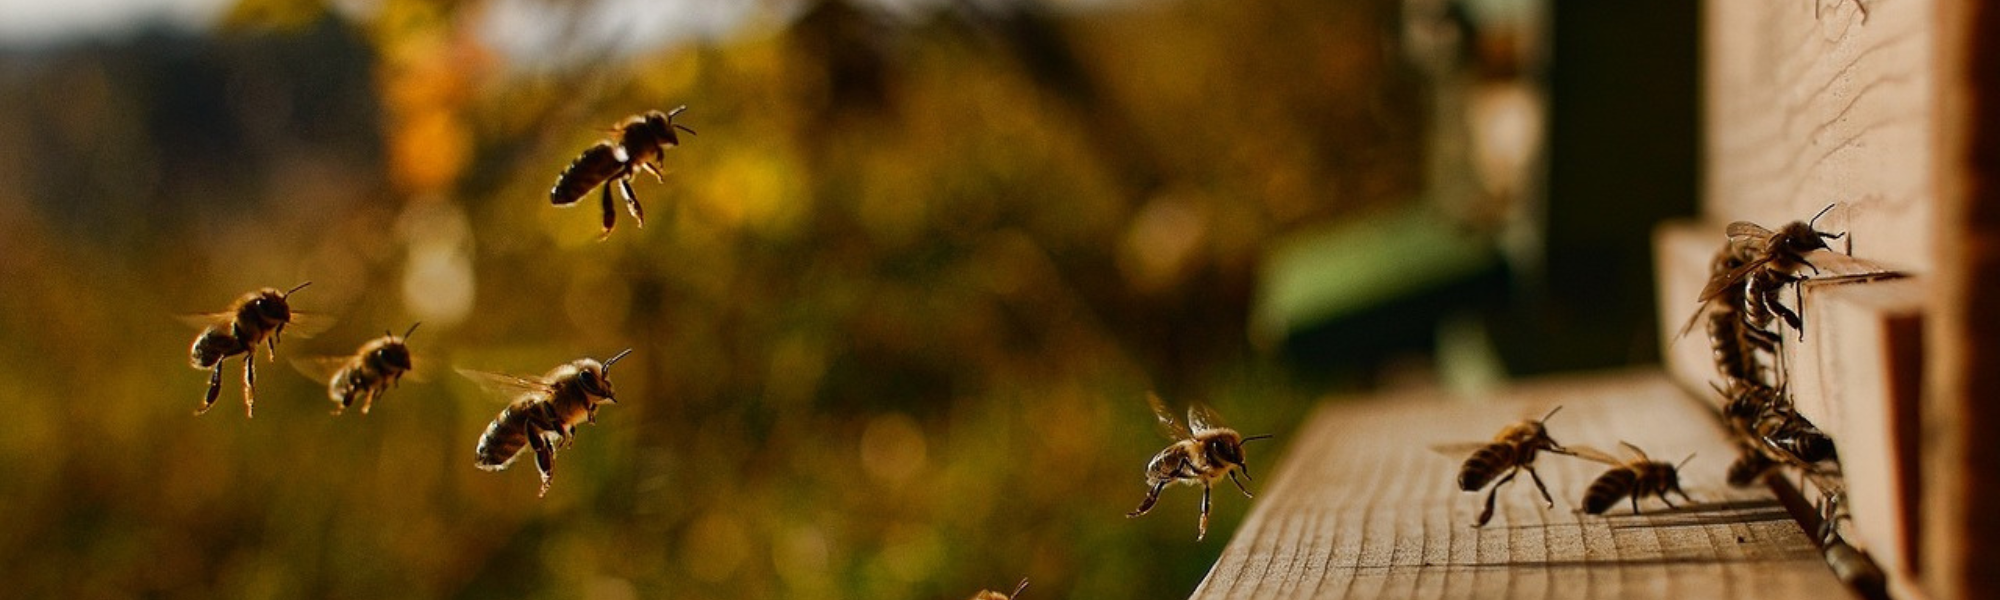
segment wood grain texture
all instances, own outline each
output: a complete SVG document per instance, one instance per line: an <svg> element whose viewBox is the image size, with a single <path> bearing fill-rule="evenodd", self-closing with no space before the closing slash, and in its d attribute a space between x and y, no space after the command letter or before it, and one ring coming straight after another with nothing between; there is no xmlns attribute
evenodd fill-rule
<svg viewBox="0 0 2000 600"><path fill-rule="evenodd" d="M1899 269L1922 273L1933 268L1933 143L1937 125L1932 93L1936 77L1934 2L1923 0L1814 0L1810 2L1711 0L1704 3L1706 146L1703 213L1716 224L1745 219L1771 226L1809 217L1830 203L1844 204L1820 224L1851 232L1854 252Z"/></svg>
<svg viewBox="0 0 2000 600"><path fill-rule="evenodd" d="M1325 405L1306 423L1236 535L1193 596L1198 599L1269 598L1754 598L1823 597L1844 592L1791 517L1766 490L1732 490L1723 483L1723 471L1735 452L1712 416L1657 370L1545 380L1512 388L1473 404L1428 391ZM1538 417L1556 404L1565 408L1548 423L1551 435L1562 444L1585 444L1615 452L1618 440L1632 441L1662 461L1698 454L1682 474L1684 488L1699 502L1671 511L1653 499L1643 502L1640 516L1621 504L1604 517L1578 513L1584 489L1607 467L1564 456L1543 456L1536 464L1557 503L1547 510L1525 476L1500 492L1495 519L1484 528L1470 527L1484 495L1458 491L1454 480L1464 457L1439 455L1432 445L1485 440L1514 420Z"/></svg>

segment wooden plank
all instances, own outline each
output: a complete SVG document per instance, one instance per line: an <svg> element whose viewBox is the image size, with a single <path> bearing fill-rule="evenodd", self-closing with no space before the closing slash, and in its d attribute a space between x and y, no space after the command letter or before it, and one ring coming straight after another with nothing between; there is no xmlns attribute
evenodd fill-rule
<svg viewBox="0 0 2000 600"><path fill-rule="evenodd" d="M1657 370L1543 380L1514 387L1477 402L1453 401L1441 392L1416 392L1355 402L1331 402L1316 411L1278 464L1264 492L1193 597L1201 599L1436 597L1457 598L1821 598L1842 589L1791 517L1767 491L1728 489L1722 475L1735 450L1711 415ZM1684 487L1699 503L1672 511L1649 499L1641 516L1616 507L1608 517L1578 514L1582 492L1606 467L1562 456L1544 456L1537 465L1557 504L1545 510L1532 485L1522 480L1501 491L1495 519L1484 528L1470 527L1483 495L1459 492L1454 480L1463 458L1434 453L1432 444L1485 440L1510 422L1539 416L1557 404L1565 407L1548 425L1558 442L1612 448L1621 440L1634 442L1665 461L1698 454L1682 474Z"/></svg>
<svg viewBox="0 0 2000 600"><path fill-rule="evenodd" d="M1845 205L1821 225L1850 232L1853 252L1902 270L1923 274L1932 268L1933 139L1938 126L1932 92L1936 77L1935 2L1898 0L1815 0L1808 2L1709 0L1704 5L1706 149L1703 213L1718 224L1742 219L1772 225L1807 218L1831 202Z"/></svg>
<svg viewBox="0 0 2000 600"><path fill-rule="evenodd" d="M1937 79L1938 160L1925 171L1937 179L1937 288L1927 329L1922 462L1924 486L1923 580L1926 594L1941 600L1992 595L2000 582L2000 513L1992 505L2000 493L2000 445L1991 441L2000 426L2000 310L2000 203L2000 6L1985 0L1942 0L1938 4L1939 54L1944 75Z"/></svg>
<svg viewBox="0 0 2000 600"><path fill-rule="evenodd" d="M1786 340L1796 350L1790 377L1798 410L1836 440L1852 526L1844 535L1848 542L1870 553L1892 577L1909 582L1917 571L1918 496L1922 488L1917 477L1923 312L1927 297L1923 280L1911 278L1861 283L1820 280L1804 284L1807 332L1804 340Z"/></svg>

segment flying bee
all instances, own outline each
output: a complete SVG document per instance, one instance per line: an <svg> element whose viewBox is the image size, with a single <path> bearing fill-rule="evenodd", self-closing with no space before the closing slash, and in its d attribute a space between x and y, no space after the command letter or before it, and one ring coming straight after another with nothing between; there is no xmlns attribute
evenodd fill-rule
<svg viewBox="0 0 2000 600"><path fill-rule="evenodd" d="M643 228L643 209L629 182L640 171L650 172L658 181L663 181L660 166L665 150L680 145L677 130L695 134L691 128L674 123L673 119L688 107L680 106L665 114L655 110L629 117L608 132L615 134L614 139L603 140L584 151L562 172L550 192L550 200L555 205L566 206L577 202L592 189L601 187L601 201L604 235L608 236L615 224L616 213L611 194L612 182L616 183L631 214Z"/></svg>
<svg viewBox="0 0 2000 600"><path fill-rule="evenodd" d="M584 358L556 367L538 379L532 379L460 369L461 373L475 380L496 385L499 389L516 391L520 395L498 414L485 430L475 448L476 468L491 472L503 471L518 458L524 448L533 449L541 479L539 497L545 496L551 484L556 449L574 446L577 424L595 423L595 415L601 404L617 402L607 372L616 363L633 351L629 348L604 361Z"/></svg>
<svg viewBox="0 0 2000 600"><path fill-rule="evenodd" d="M1813 228L1816 221L1834 206L1829 205L1808 221L1791 223L1774 232L1752 222L1738 221L1727 226L1725 233L1741 264L1721 277L1712 278L1702 292L1699 300L1705 302L1723 295L1730 286L1742 285L1744 318L1754 327L1763 328L1770 322L1774 313L1795 330L1801 329L1802 320L1798 313L1780 303L1780 292L1784 286L1805 279L1798 270L1809 269L1816 275L1819 269L1805 257L1815 250L1830 250L1825 240L1839 239L1847 234L1828 234Z"/></svg>
<svg viewBox="0 0 2000 600"><path fill-rule="evenodd" d="M1490 521L1495 509L1495 498L1499 489L1512 481L1521 470L1528 472L1548 506L1553 507L1553 500L1532 464L1542 450L1565 455L1570 452L1549 436L1544 422L1562 409L1558 405L1539 420L1524 420L1505 427L1489 442L1478 442L1437 445L1432 448L1441 454L1455 457L1471 453L1465 460L1456 481L1462 491L1475 492L1485 487L1504 471L1506 475L1493 484L1486 498L1483 509L1473 526L1480 527Z"/></svg>
<svg viewBox="0 0 2000 600"><path fill-rule="evenodd" d="M1235 475L1240 471L1244 479L1250 479L1243 447L1249 441L1270 438L1269 434L1244 437L1234 430L1223 426L1211 408L1197 402L1190 406L1185 426L1176 419L1156 394L1149 393L1148 401L1162 433L1175 441L1151 458L1146 468L1146 482L1150 489L1140 505L1127 514L1128 518L1144 515L1154 506L1162 490L1169 484L1178 483L1203 486L1197 541L1205 539L1209 518L1212 483L1227 476L1247 498L1255 498Z"/></svg>
<svg viewBox="0 0 2000 600"><path fill-rule="evenodd" d="M990 590L982 590L969 600L1015 600L1019 595L1028 585L1028 581L1025 577L1017 585L1013 592L1008 594Z"/></svg>
<svg viewBox="0 0 2000 600"><path fill-rule="evenodd" d="M1576 456L1611 465L1612 469L1600 476L1587 487L1583 500L1585 513L1602 514L1621 499L1630 498L1634 514L1639 514L1639 500L1646 495L1656 496L1670 508L1677 508L1668 497L1669 492L1676 493L1689 502L1695 502L1681 489L1678 470L1693 458L1692 454L1678 465L1650 460L1642 450L1632 444L1621 441L1621 445L1633 455L1632 459L1623 461L1597 450L1581 446L1574 448Z"/></svg>
<svg viewBox="0 0 2000 600"><path fill-rule="evenodd" d="M193 342L190 351L190 363L194 368L210 370L210 376L203 403L194 414L201 415L208 411L219 397L221 382L222 360L240 354L244 355L244 399L247 417L254 417L255 385L254 354L259 343L267 346L267 359L275 360L275 349L287 324L293 322L295 316L288 303L289 296L311 284L307 281L287 291L265 288L247 293L236 300L227 311L196 316L194 322L206 326Z"/></svg>
<svg viewBox="0 0 2000 600"><path fill-rule="evenodd" d="M399 382L401 377L413 369L413 358L405 342L421 323L416 323L401 337L385 331L385 335L366 342L350 357L321 357L310 362L295 360L294 365L314 379L327 382L329 399L336 405L331 414L339 415L358 401L362 415L368 414L373 401Z"/></svg>

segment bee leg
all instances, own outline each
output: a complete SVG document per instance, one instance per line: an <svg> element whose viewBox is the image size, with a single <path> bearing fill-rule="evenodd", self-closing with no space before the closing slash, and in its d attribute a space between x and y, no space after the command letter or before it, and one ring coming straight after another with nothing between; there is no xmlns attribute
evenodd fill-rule
<svg viewBox="0 0 2000 600"><path fill-rule="evenodd" d="M638 223L638 227L643 228L644 220L643 208L640 203L630 184L630 176L617 180L628 210Z"/></svg>
<svg viewBox="0 0 2000 600"><path fill-rule="evenodd" d="M360 409L361 414L365 415L369 413L372 403L375 398L380 392L380 388L368 388L361 392L362 396L360 404Z"/></svg>
<svg viewBox="0 0 2000 600"><path fill-rule="evenodd" d="M1197 540L1198 542L1204 540L1209 521L1211 487L1204 481L1204 488L1202 497Z"/></svg>
<svg viewBox="0 0 2000 600"><path fill-rule="evenodd" d="M1640 514L1639 501L1641 494L1639 493L1632 493L1629 497L1634 516Z"/></svg>
<svg viewBox="0 0 2000 600"><path fill-rule="evenodd" d="M1531 467L1523 468L1531 475L1531 479L1538 489L1543 497L1548 508L1553 508L1553 500L1542 480L1539 477L1537 472Z"/></svg>
<svg viewBox="0 0 2000 600"><path fill-rule="evenodd" d="M246 418L253 418L255 395L254 349L245 355L244 364L244 398L246 409Z"/></svg>
<svg viewBox="0 0 2000 600"><path fill-rule="evenodd" d="M536 455L536 463L541 479L541 486L537 497L544 497L551 486L553 475L553 459L555 450L545 437L537 433L532 433L529 437L530 444Z"/></svg>
<svg viewBox="0 0 2000 600"><path fill-rule="evenodd" d="M1666 491L1662 490L1657 494L1658 498L1669 507L1671 511L1679 508L1671 502Z"/></svg>
<svg viewBox="0 0 2000 600"><path fill-rule="evenodd" d="M218 360L212 368L203 404L195 413L198 416L208 411L219 397L221 381L222 362Z"/></svg>
<svg viewBox="0 0 2000 600"><path fill-rule="evenodd" d="M1474 527L1480 527L1489 522L1494 512L1496 498L1498 490L1514 479L1518 473L1518 469L1509 471L1508 475L1495 482L1489 492L1482 511L1475 522Z"/></svg>
<svg viewBox="0 0 2000 600"><path fill-rule="evenodd" d="M1164 480L1152 486L1139 507L1125 515L1129 518L1140 516L1146 514L1155 504L1162 490L1170 482Z"/></svg>
<svg viewBox="0 0 2000 600"><path fill-rule="evenodd" d="M612 197L611 186L607 184L601 186L601 201L603 237L607 237L614 227L616 220L616 213Z"/></svg>
<svg viewBox="0 0 2000 600"><path fill-rule="evenodd" d="M1246 489L1244 485L1236 476L1236 472L1232 470L1229 476L1232 481L1246 497L1254 499L1254 495ZM1245 476L1248 476L1246 472Z"/></svg>

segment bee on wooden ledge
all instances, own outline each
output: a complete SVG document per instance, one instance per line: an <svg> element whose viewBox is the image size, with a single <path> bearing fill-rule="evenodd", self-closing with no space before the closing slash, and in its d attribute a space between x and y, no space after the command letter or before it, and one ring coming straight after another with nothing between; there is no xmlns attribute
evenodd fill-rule
<svg viewBox="0 0 2000 600"><path fill-rule="evenodd" d="M1622 460L1590 447L1579 446L1572 449L1575 456L1611 465L1611 469L1600 476L1586 489L1583 501L1583 512L1594 515L1602 514L1619 500L1629 498L1634 514L1639 514L1639 502L1645 495L1653 495L1670 508L1679 508L1668 499L1668 492L1677 494L1690 503L1696 502L1680 488L1679 469L1693 458L1692 454L1678 464L1651 460L1642 449L1621 440L1620 444L1634 456L1629 460Z"/></svg>
<svg viewBox="0 0 2000 600"><path fill-rule="evenodd" d="M1549 507L1554 507L1553 499L1532 465L1540 452L1546 451L1559 454L1569 454L1567 450L1550 437L1544 422L1562 409L1557 406L1540 419L1519 421L1504 428L1489 442L1476 442L1434 445L1432 450L1453 457L1471 454L1465 460L1457 478L1459 488L1466 492L1475 492L1492 484L1482 510L1473 526L1481 527L1490 521L1495 509L1495 498L1499 489L1512 481L1523 470L1527 471ZM1495 480L1504 470L1505 476Z"/></svg>

